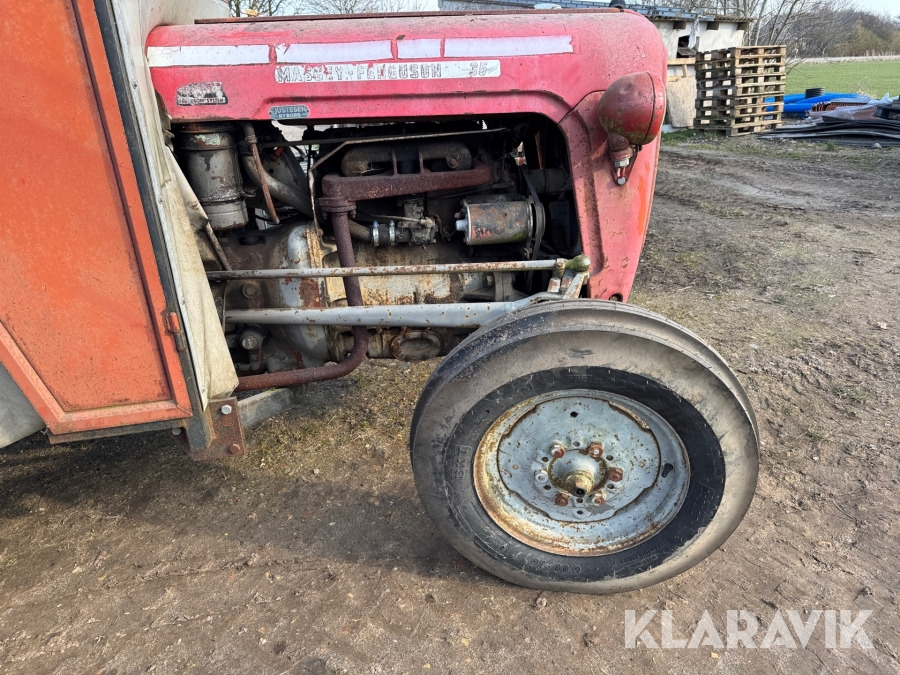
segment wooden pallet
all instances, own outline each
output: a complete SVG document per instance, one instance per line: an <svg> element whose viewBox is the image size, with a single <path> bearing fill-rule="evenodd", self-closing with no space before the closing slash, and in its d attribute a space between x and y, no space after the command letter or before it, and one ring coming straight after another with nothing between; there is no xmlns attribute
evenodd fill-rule
<svg viewBox="0 0 900 675"><path fill-rule="evenodd" d="M722 49L698 54L695 65L697 88L694 125L696 129L732 136L773 129L780 125L784 102L785 46L777 45Z"/></svg>
<svg viewBox="0 0 900 675"><path fill-rule="evenodd" d="M690 68L695 65L695 58L685 58L669 59L667 66L667 82L672 82L687 78L688 77L694 75Z"/></svg>
<svg viewBox="0 0 900 675"><path fill-rule="evenodd" d="M702 99L698 98L694 104L698 112L710 110L734 110L751 107L763 107L775 109L779 111L783 110L784 94L770 96L760 96L744 97L724 96L716 98Z"/></svg>
<svg viewBox="0 0 900 675"><path fill-rule="evenodd" d="M781 113L774 113L772 114L763 114L740 116L716 117L701 117L695 118L695 128L714 127L719 127L723 128L730 127L738 128L768 124L780 124L781 120Z"/></svg>
<svg viewBox="0 0 900 675"><path fill-rule="evenodd" d="M767 45L765 46L751 46L733 47L697 53L697 61L750 57L754 56L783 57L786 55L786 45Z"/></svg>
<svg viewBox="0 0 900 675"><path fill-rule="evenodd" d="M783 72L779 73L730 74L719 77L703 77L702 74L697 74L698 86L708 87L713 85L722 86L727 86L731 85L738 86L754 84L783 84L785 76Z"/></svg>
<svg viewBox="0 0 900 675"><path fill-rule="evenodd" d="M781 111L772 111L774 112L751 113L740 115L710 113L708 114L695 116L694 121L694 127L713 126L735 126L759 124L774 122L780 123L781 119Z"/></svg>
<svg viewBox="0 0 900 675"><path fill-rule="evenodd" d="M699 101L695 108L698 116L729 115L737 116L750 115L758 115L780 113L783 111L783 101L767 101L761 99L755 103L732 103L724 104L720 103L713 105L701 105Z"/></svg>
<svg viewBox="0 0 900 675"><path fill-rule="evenodd" d="M731 115L723 117L695 117L694 128L700 130L726 132L730 136L772 129L776 128L781 125L781 116L780 112L769 112L762 114L738 115Z"/></svg>
<svg viewBox="0 0 900 675"><path fill-rule="evenodd" d="M781 124L780 121L767 122L741 126L719 127L701 126L695 125L695 129L707 133L714 133L728 137L768 131L778 128Z"/></svg>
<svg viewBox="0 0 900 675"><path fill-rule="evenodd" d="M783 78L786 74L786 69L784 65L761 64L752 65L738 66L733 65L725 68L707 69L697 67L695 70L698 80L721 79L734 77L759 76L778 76Z"/></svg>
<svg viewBox="0 0 900 675"><path fill-rule="evenodd" d="M752 83L738 86L731 84L712 83L708 86L698 81L698 99L729 97L735 98L759 96L776 96L785 94L784 82Z"/></svg>
<svg viewBox="0 0 900 675"><path fill-rule="evenodd" d="M694 64L696 68L704 70L711 70L735 67L764 66L785 66L785 60L783 56L746 56L742 57L730 57L718 59L712 59L696 60Z"/></svg>

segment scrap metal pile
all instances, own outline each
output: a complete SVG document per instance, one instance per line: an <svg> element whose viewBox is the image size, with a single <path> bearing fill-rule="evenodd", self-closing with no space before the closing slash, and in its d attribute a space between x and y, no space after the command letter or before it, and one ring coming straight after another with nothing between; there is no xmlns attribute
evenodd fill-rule
<svg viewBox="0 0 900 675"><path fill-rule="evenodd" d="M808 141L831 142L842 145L854 145L880 147L891 147L900 146L900 103L897 98L886 98L863 105L856 103L843 107L827 106L833 109L819 110L813 109L808 120L799 124L785 126L760 135L760 139L781 140L787 139Z"/></svg>

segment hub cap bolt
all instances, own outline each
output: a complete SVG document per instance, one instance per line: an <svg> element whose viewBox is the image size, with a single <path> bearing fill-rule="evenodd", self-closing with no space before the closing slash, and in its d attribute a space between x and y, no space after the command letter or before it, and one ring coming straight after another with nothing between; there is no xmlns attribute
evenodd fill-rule
<svg viewBox="0 0 900 675"><path fill-rule="evenodd" d="M558 443L554 443L551 447L551 453L553 457L558 459L562 457L566 452L565 447Z"/></svg>
<svg viewBox="0 0 900 675"><path fill-rule="evenodd" d="M604 504L606 500L605 495L601 492L593 496L593 503L598 506L600 506Z"/></svg>
<svg viewBox="0 0 900 675"><path fill-rule="evenodd" d="M555 503L557 506L564 507L568 505L568 498L565 494L561 493L557 493L555 500Z"/></svg>
<svg viewBox="0 0 900 675"><path fill-rule="evenodd" d="M582 497L590 491L593 487L593 479L589 473L582 471L572 471L566 478L566 487L577 496Z"/></svg>
<svg viewBox="0 0 900 675"><path fill-rule="evenodd" d="M598 459L601 457L603 450L602 444L598 442L589 444L588 453L591 458Z"/></svg>
<svg viewBox="0 0 900 675"><path fill-rule="evenodd" d="M539 483L546 483L549 477L547 472L544 470L539 470L534 473L534 479Z"/></svg>
<svg viewBox="0 0 900 675"><path fill-rule="evenodd" d="M612 468L608 470L607 476L610 481L614 482L618 482L622 480L623 476L623 472L621 468Z"/></svg>

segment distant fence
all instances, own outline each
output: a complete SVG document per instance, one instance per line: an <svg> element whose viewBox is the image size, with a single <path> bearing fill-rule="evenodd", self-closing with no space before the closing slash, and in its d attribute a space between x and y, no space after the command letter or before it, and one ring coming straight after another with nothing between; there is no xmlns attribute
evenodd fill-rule
<svg viewBox="0 0 900 675"><path fill-rule="evenodd" d="M800 58L799 63L819 63L842 62L865 61L881 61L900 60L900 54L881 54L879 55L858 56L836 57L812 58Z"/></svg>

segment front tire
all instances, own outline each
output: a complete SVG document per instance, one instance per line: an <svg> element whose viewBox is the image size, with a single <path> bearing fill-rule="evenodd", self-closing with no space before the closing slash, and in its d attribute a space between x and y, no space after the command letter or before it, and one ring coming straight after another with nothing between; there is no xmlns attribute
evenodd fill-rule
<svg viewBox="0 0 900 675"><path fill-rule="evenodd" d="M547 302L511 315L479 330L448 355L426 384L412 421L411 454L417 488L425 509L441 533L470 561L507 581L532 588L602 593L632 590L663 581L698 563L726 540L748 510L755 489L758 467L756 423L746 393L720 356L688 331L650 312L614 302L579 300Z"/></svg>

